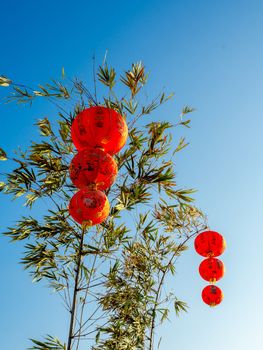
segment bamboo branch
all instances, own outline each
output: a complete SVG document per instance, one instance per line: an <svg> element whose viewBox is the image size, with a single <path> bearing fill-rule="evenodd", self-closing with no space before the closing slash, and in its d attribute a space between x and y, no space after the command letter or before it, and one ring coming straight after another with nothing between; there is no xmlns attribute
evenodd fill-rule
<svg viewBox="0 0 263 350"><path fill-rule="evenodd" d="M76 272L74 286L74 290L72 304L70 313L71 313L69 330L68 337L67 350L71 350L72 348L72 340L74 336L74 328L75 320L76 308L77 300L78 288L80 269L82 257L82 252L84 240L85 230L85 228L82 228L82 233L80 241L77 259L76 268Z"/></svg>
<svg viewBox="0 0 263 350"><path fill-rule="evenodd" d="M154 304L153 313L150 332L149 346L149 350L153 350L154 340L154 334L156 315L156 309L158 305L158 301L160 297L162 287L169 267L172 263L174 258L175 258L180 250L189 240L200 232L200 230L196 231L185 239L177 248L170 259L164 270L162 270L162 276L159 283L158 288L156 292L156 296Z"/></svg>
<svg viewBox="0 0 263 350"><path fill-rule="evenodd" d="M80 327L78 332L77 332L79 336L77 342L77 350L78 350L80 339L82 329L84 325L83 322L83 315L86 302L88 294L90 290L90 285L91 281L92 273L94 273L94 271L98 255L96 254L93 260L93 264L92 265L90 274L89 279L87 283L87 284L84 297L82 308L80 314ZM101 235L98 246L100 246L101 243L103 238L103 235Z"/></svg>

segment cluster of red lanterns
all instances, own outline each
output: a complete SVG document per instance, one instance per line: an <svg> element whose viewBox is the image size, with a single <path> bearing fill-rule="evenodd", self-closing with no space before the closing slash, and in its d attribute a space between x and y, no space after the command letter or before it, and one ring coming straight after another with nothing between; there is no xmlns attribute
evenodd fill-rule
<svg viewBox="0 0 263 350"><path fill-rule="evenodd" d="M107 190L114 182L117 176L118 171L116 163L112 156L121 150L127 141L128 131L127 125L123 117L113 109L100 106L95 106L86 109L77 115L73 121L71 129L71 134L72 140L78 152L74 157L71 162L69 171L72 182L79 190L73 196L69 204L69 213L75 221L84 226L90 226L98 224L104 221L109 214L110 208L109 202L107 197L103 191Z"/></svg>
<svg viewBox="0 0 263 350"><path fill-rule="evenodd" d="M120 151L127 141L128 131L127 125L123 117L113 109L100 106L95 106L86 109L77 115L73 121L71 129L72 140L78 152L74 157L71 162L69 171L72 182L79 190L73 196L69 204L69 212L73 219L83 226L90 226L99 224L105 220L109 214L110 208L109 202L107 197L103 191L107 190L114 182L117 176L118 171L116 163L112 156ZM199 272L202 278L211 283L202 290L202 298L205 303L211 306L219 305L223 298L223 293L214 283L221 279L224 274L224 265L222 261L217 258L225 251L225 241L222 235L214 231L204 231L197 236L194 243L196 252L206 258L200 263Z"/></svg>
<svg viewBox="0 0 263 350"><path fill-rule="evenodd" d="M203 289L202 294L202 298L205 303L211 306L215 306L221 303L223 299L223 293L221 289L213 284L224 276L224 263L216 257L220 256L224 252L226 245L224 237L220 233L213 231L204 231L199 234L195 239L194 244L196 252L206 258L199 264L199 272L202 278L211 283Z"/></svg>

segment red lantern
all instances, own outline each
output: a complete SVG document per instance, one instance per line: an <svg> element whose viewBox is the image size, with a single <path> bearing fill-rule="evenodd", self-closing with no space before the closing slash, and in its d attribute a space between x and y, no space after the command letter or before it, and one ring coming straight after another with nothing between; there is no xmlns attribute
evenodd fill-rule
<svg viewBox="0 0 263 350"><path fill-rule="evenodd" d="M80 224L88 225L89 226L98 224L105 220L109 214L110 207L109 202L105 194L98 190L91 190L88 188L84 188L75 193L71 200L69 204L69 212L72 217L76 221Z"/></svg>
<svg viewBox="0 0 263 350"><path fill-rule="evenodd" d="M88 186L101 190L105 190L111 186L114 182L116 178L118 170L117 169L117 165L113 158L110 155L99 149L86 149L77 153L72 160L69 171L71 180L76 187L81 188Z"/></svg>
<svg viewBox="0 0 263 350"><path fill-rule="evenodd" d="M112 109L100 106L94 106L86 109L77 115L72 124L71 133L73 142L78 150L82 150L86 148L100 148L111 155L115 154L121 150L127 140L128 132L127 124L122 116L114 110Z"/></svg>
<svg viewBox="0 0 263 350"><path fill-rule="evenodd" d="M202 298L204 302L210 306L215 306L219 304L220 304L223 299L224 296L222 290L218 287L214 285L209 285L205 287L202 292Z"/></svg>
<svg viewBox="0 0 263 350"><path fill-rule="evenodd" d="M206 257L210 257L214 256L215 257L220 255L224 252L226 245L226 243L222 235L217 232L213 231L205 231L201 233L195 238L194 244L196 252L202 256Z"/></svg>
<svg viewBox="0 0 263 350"><path fill-rule="evenodd" d="M199 272L201 276L204 280L211 282L209 283L214 283L220 279L224 276L224 265L222 261L216 258L208 258L204 260L200 264L199 268Z"/></svg>

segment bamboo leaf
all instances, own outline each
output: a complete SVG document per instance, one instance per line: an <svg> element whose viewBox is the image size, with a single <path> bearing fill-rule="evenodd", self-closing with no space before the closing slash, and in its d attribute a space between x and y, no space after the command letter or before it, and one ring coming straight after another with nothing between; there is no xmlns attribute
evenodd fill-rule
<svg viewBox="0 0 263 350"><path fill-rule="evenodd" d="M181 138L178 145L174 151L173 154L174 155L175 153L180 151L189 145L190 144L185 142L185 138Z"/></svg>
<svg viewBox="0 0 263 350"><path fill-rule="evenodd" d="M174 302L174 306L176 314L176 316L180 316L179 315L181 311L187 312L188 307L186 303L177 299Z"/></svg>
<svg viewBox="0 0 263 350"><path fill-rule="evenodd" d="M0 149L0 160L4 161L8 159L6 154L4 150L1 148Z"/></svg>
<svg viewBox="0 0 263 350"><path fill-rule="evenodd" d="M7 87L11 84L12 84L12 80L11 80L4 76L0 76L0 86Z"/></svg>

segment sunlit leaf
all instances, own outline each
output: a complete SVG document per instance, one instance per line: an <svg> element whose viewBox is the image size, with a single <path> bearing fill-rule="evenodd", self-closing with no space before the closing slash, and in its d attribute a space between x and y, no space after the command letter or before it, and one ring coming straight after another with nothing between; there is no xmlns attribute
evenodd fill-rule
<svg viewBox="0 0 263 350"><path fill-rule="evenodd" d="M0 160L4 161L7 160L7 156L5 152L1 147L0 150Z"/></svg>

